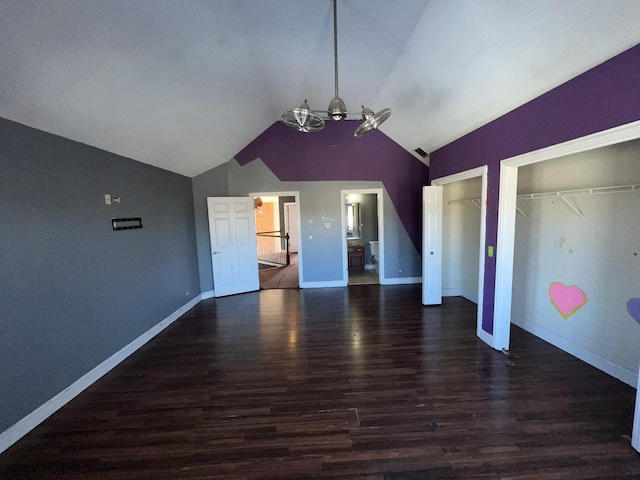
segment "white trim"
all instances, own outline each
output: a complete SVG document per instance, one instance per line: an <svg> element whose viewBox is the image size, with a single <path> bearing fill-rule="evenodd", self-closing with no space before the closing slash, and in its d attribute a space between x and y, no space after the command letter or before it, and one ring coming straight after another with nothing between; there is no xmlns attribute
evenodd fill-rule
<svg viewBox="0 0 640 480"><path fill-rule="evenodd" d="M484 342L488 345L493 348L493 343L494 343L492 335L480 329L477 333L477 336Z"/></svg>
<svg viewBox="0 0 640 480"><path fill-rule="evenodd" d="M506 159L500 162L510 167L517 167L524 166L559 157L591 150L640 138L640 121L636 121L631 123L623 125L558 144L554 145Z"/></svg>
<svg viewBox="0 0 640 480"><path fill-rule="evenodd" d="M340 287L344 287L348 284L343 280L339 280L337 281L331 281L309 282L300 282L299 287L302 288L319 288Z"/></svg>
<svg viewBox="0 0 640 480"><path fill-rule="evenodd" d="M633 423L632 444L633 448L640 452L640 388L637 387L640 386L640 366L638 376L636 387L637 390L636 395L636 399L634 419Z"/></svg>
<svg viewBox="0 0 640 480"><path fill-rule="evenodd" d="M52 398L0 434L0 454L6 450L45 420L119 364L189 310L200 302L202 295L198 295L170 315L84 375Z"/></svg>
<svg viewBox="0 0 640 480"><path fill-rule="evenodd" d="M494 335L489 334L482 329L483 315L484 282L485 270L485 257L487 210L486 206L487 202L487 189L488 167L489 166L485 165L465 171L432 180L432 185L440 186L481 176L482 178L480 208L481 212L480 225L479 263L478 280L478 295L476 300L477 308L476 333L486 343L488 339L492 342L495 340ZM494 343L488 343L494 348L500 349Z"/></svg>
<svg viewBox="0 0 640 480"><path fill-rule="evenodd" d="M470 292L463 289L458 288L454 289L453 287L449 289L442 289L442 297L462 297L478 305L478 297Z"/></svg>
<svg viewBox="0 0 640 480"><path fill-rule="evenodd" d="M637 388L638 379L636 373L610 361L609 360L581 347L562 337L536 324L516 315L512 315L512 320L513 324L518 326L530 333L592 366L610 375L635 388Z"/></svg>
<svg viewBox="0 0 640 480"><path fill-rule="evenodd" d="M478 297L470 292L463 290L461 294L462 297L476 304L477 306L478 302Z"/></svg>
<svg viewBox="0 0 640 480"><path fill-rule="evenodd" d="M500 170L500 179L498 213L496 260L496 276L494 298L494 323L493 334L496 348L502 350L509 350L513 277L513 265L515 246L515 233L518 168L509 167L502 162Z"/></svg>
<svg viewBox="0 0 640 480"><path fill-rule="evenodd" d="M487 170L487 165L478 167L468 170L454 174L434 179L431 183L435 186L442 186L449 183L452 183L478 177L484 175Z"/></svg>
<svg viewBox="0 0 640 480"><path fill-rule="evenodd" d="M215 294L214 290L209 290L211 291L204 292L200 295L200 299L203 300L204 300L216 297L215 296Z"/></svg>
<svg viewBox="0 0 640 480"><path fill-rule="evenodd" d="M449 288L447 289L443 289L442 292L442 296L445 297L450 297L463 296L463 290L458 288Z"/></svg>
<svg viewBox="0 0 640 480"><path fill-rule="evenodd" d="M380 282L381 285L392 285L411 284L415 284L422 283L422 277L401 277L397 278L391 278L381 279Z"/></svg>

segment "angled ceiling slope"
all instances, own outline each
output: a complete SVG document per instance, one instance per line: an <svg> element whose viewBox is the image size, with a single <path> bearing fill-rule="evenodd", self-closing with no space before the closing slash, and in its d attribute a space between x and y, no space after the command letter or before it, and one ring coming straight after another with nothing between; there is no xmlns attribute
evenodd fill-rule
<svg viewBox="0 0 640 480"><path fill-rule="evenodd" d="M0 2L0 116L192 177L227 161L278 119L281 112L305 99L322 106L333 94L332 1L266 0L196 0L188 2L157 0L126 2L119 0L25 0ZM640 2L633 0L523 0L507 3L500 0L473 2L462 0L339 0L340 94L344 99L393 108L393 118L379 128L410 152L419 146L430 152L640 42Z"/></svg>

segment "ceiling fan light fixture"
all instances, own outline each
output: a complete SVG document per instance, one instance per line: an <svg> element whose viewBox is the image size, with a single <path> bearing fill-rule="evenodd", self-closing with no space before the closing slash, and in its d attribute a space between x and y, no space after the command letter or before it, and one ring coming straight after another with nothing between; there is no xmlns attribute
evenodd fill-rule
<svg viewBox="0 0 640 480"><path fill-rule="evenodd" d="M321 116L311 111L306 99L300 107L285 111L281 116L281 120L284 124L293 129L301 132L308 133L323 130L325 123Z"/></svg>
<svg viewBox="0 0 640 480"><path fill-rule="evenodd" d="M375 113L370 109L366 108L362 106L363 111L362 114L364 121L356 130L353 137L358 138L369 132L378 128L380 124L381 124L389 118L391 114L391 108L386 108Z"/></svg>
<svg viewBox="0 0 640 480"><path fill-rule="evenodd" d="M342 100L337 94L331 101L327 110L329 115L333 121L338 121L344 119L347 115L347 110L346 105L343 99Z"/></svg>
<svg viewBox="0 0 640 480"><path fill-rule="evenodd" d="M358 114L348 112L344 100L339 96L338 73L338 49L337 26L337 0L332 0L333 7L334 73L335 95L328 107L326 112L322 111L312 111L309 106L306 100L300 107L285 111L281 116L282 122L289 127L298 131L305 132L313 132L322 130L326 124L319 113L327 116L334 121L344 120L348 115L356 115ZM375 113L371 110L362 106L363 110L362 113L363 123L358 127L354 133L354 137L357 138L372 130L377 129L379 125L389 118L392 109L387 108Z"/></svg>

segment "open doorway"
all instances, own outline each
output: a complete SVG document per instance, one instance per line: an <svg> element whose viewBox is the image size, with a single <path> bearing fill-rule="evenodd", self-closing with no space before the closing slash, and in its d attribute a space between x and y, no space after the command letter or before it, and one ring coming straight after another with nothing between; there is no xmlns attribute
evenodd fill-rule
<svg viewBox="0 0 640 480"><path fill-rule="evenodd" d="M520 168L546 161L610 146L615 146L640 139L640 121L624 125L501 161L500 192L498 214L497 243L500 249L496 264L496 271L493 346L498 349L509 349L514 294L514 262L516 250L516 214L518 210L518 176ZM537 322L528 322L532 328L522 321L516 321L526 329L550 343L570 353L580 359L637 388L640 383L640 373L636 377L628 369L614 363L599 353L590 351L580 344L582 334L574 336L569 342L564 337L537 325ZM616 315L615 308L628 322L630 316L639 324L640 313L635 313L629 309L638 296L636 292L634 297L627 304L627 317L619 300L612 302L607 298L608 311L603 315L607 319ZM566 310L564 305L554 299L551 287L565 282L555 281L549 287L547 303L551 301L566 320L585 306L588 293L581 289L586 298L575 304L573 309ZM636 394L636 404L633 425L632 446L640 452L640 388ZM599 260L601 253L606 250L608 254L617 248L604 239L596 255L589 259L589 263ZM557 289L562 293L575 292L574 285L561 285ZM582 210L570 202L566 206L570 208L580 217L584 216ZM608 325L606 336L616 331L615 326ZM603 336L603 345L616 344ZM616 215L626 219L620 212L614 211L609 215ZM635 180L623 182L634 185ZM633 220L629 220L628 226L633 226ZM556 192L560 200L560 189Z"/></svg>
<svg viewBox="0 0 640 480"><path fill-rule="evenodd" d="M624 330L611 325L612 320L629 322L635 329L639 328L625 309L624 295L638 297L638 291L630 292L628 287L637 285L637 280L620 281L620 274L636 257L620 262L617 256L628 250L629 256L635 252L619 244L631 233L631 240L637 237L637 198L638 193L632 185L640 183L636 153L640 148L640 122L630 124L502 161L498 229L498 244L502 248L497 258L494 327L494 338L500 347L508 349L511 321L558 347L623 381L634 385L638 382L633 373L637 364L625 367L617 358L624 349L623 345L634 333L624 334L611 359L602 349L612 342L602 340ZM522 232L540 221L540 234L557 233L553 239L547 238L544 244L527 246ZM543 175L545 182L556 180L557 185L539 185L534 182L542 170L562 168L562 164L577 160L582 164L560 173ZM561 303L566 292L583 293L586 297L575 304L575 311L566 311ZM522 288L523 281L537 290L542 289L542 295L535 303ZM627 165L621 166L624 150L635 145L636 151ZM607 329L599 334L592 333L593 326L601 320L607 321ZM525 272L523 265L527 265L537 276L534 283ZM543 321L536 310L542 308L551 311ZM602 273L614 264L618 265L614 274ZM575 322L581 325L580 331L570 331ZM622 208L625 202L635 203L632 208ZM540 252L551 241L552 250ZM551 322L557 315L561 315L561 322ZM551 209L554 217L542 215ZM558 256L555 261L549 265L549 260ZM518 181L520 175L525 177L523 182ZM577 260L588 251L587 257Z"/></svg>
<svg viewBox="0 0 640 480"><path fill-rule="evenodd" d="M491 336L482 330L483 295L484 287L484 262L486 213L487 167L483 166L463 172L433 180L431 185L443 187L443 257L442 280L443 296L462 296L477 304L476 330L478 337L491 345Z"/></svg>
<svg viewBox="0 0 640 480"><path fill-rule="evenodd" d="M298 243L299 233L299 192L256 192L249 194L254 197L256 224L259 276L261 289L280 289L299 288L301 267L300 248Z"/></svg>
<svg viewBox="0 0 640 480"><path fill-rule="evenodd" d="M384 233L383 220L382 189L353 189L341 191L342 214L343 260L343 265L348 285L378 284L383 283L384 275L384 254L383 241Z"/></svg>

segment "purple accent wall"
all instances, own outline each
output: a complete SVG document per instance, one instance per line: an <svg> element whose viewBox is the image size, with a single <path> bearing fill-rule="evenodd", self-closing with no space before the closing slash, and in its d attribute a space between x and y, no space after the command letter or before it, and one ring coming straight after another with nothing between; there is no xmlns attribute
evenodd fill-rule
<svg viewBox="0 0 640 480"><path fill-rule="evenodd" d="M640 44L596 67L432 153L430 178L435 179L484 165L488 166L486 245L496 245L497 233L500 161L518 155L640 120ZM497 244L494 258L485 257L483 328L488 333L493 333L493 324L496 265L496 256L500 254L500 246Z"/></svg>
<svg viewBox="0 0 640 480"><path fill-rule="evenodd" d="M277 121L235 156L236 161L243 166L257 158L261 159L280 181L378 181L382 182L411 240L419 253L421 252L421 190L423 185L428 185L429 171L428 167L379 130L373 131L358 139L352 136L360 121L345 120L338 122L328 121L325 128L319 132L304 134L293 130Z"/></svg>

